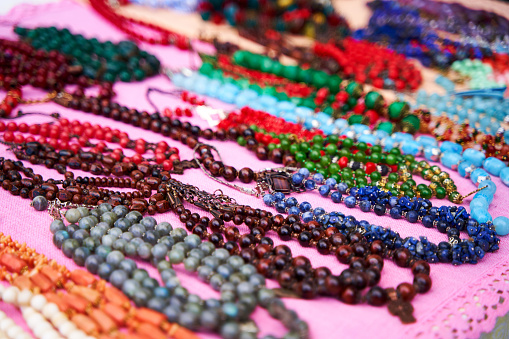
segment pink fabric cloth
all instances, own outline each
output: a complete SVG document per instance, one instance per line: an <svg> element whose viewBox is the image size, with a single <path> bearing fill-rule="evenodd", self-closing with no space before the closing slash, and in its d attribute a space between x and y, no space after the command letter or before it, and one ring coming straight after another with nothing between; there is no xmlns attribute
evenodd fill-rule
<svg viewBox="0 0 509 339"><path fill-rule="evenodd" d="M417 322L411 325L402 325L398 318L390 315L386 308L377 308L364 305L350 306L329 298L310 300L285 299L285 304L309 322L312 338L408 338L412 337L429 338L475 337L492 329L498 316L504 315L509 311L508 292L509 251L507 238L502 238L499 252L487 255L479 264L456 267L446 264L433 264L432 271L433 287L429 293L416 296L413 303ZM68 1L36 7L22 4L0 20L4 22L17 22L24 27L49 26L66 27L89 38L96 37L101 41L108 40L118 41L126 37L84 5ZM0 189L0 231L54 259L70 268L77 267L70 259L65 258L53 244L49 226L52 219L46 212L37 212L29 206L30 201L11 196L8 192ZM358 209L349 210L342 204L336 205L329 199L324 199L315 194L303 194L296 197L301 201L308 200L315 206L322 206L328 211L340 211L385 227L390 227L404 236L426 236L434 242L447 241L446 236L433 229L429 229L403 221L395 221L388 216L378 217L372 213L364 214ZM161 140L159 135L104 118L65 109L53 103L22 107L26 112L58 112L67 118L120 129L129 133L130 138L142 138L154 142ZM153 111L144 97L147 86L168 90L174 87L163 75L139 83L116 84L114 88L117 94L116 101L141 110ZM209 192L219 189L236 198L238 202L260 208L266 208L261 201L220 185L206 176L198 169L192 169L176 179L195 185ZM255 170L268 167L274 164L258 161L254 155L232 142L210 142L220 150L225 162L238 168L248 165ZM164 65L176 68L189 64L189 54L172 47L156 47L144 45L141 47L157 55ZM346 268L332 256L320 256L315 250L301 248L296 241L286 243L294 253L307 256L315 267L327 265L336 275ZM387 262L382 273L381 287L395 287L402 282L411 282L412 276L410 270L398 268L391 262ZM266 311L259 308L254 314L254 319L261 328L261 334L282 335L286 331L280 323L270 318ZM180 280L190 291L204 297L219 297L212 289L178 267ZM493 178L499 188L490 209L493 217L509 214L507 203L509 189L497 178ZM153 97L159 108L181 106L186 105L177 100L154 93ZM463 194L475 189L471 181L460 177L456 172L449 172ZM188 148L168 138L164 138L170 145L180 148L182 159L189 159L193 156ZM155 216L158 221L169 221L176 227L183 227L173 213ZM62 178L56 171L27 164L45 177ZM4 310L18 322L22 323L20 313L0 302L0 309ZM2 24L0 31L1 37L16 38L10 27ZM23 91L26 98L42 97L43 92L28 88ZM47 118L39 116L29 116L15 121L36 122L48 122ZM3 144L0 148L0 156L13 157ZM205 128L207 123L198 117L188 119ZM153 277L159 279L156 270L142 264L148 269ZM216 107L227 107L208 98L208 103ZM433 200L436 205L450 204L443 200ZM270 280L269 287L277 287L276 283ZM280 240L272 233L272 238L279 244ZM215 338L209 334L203 334L203 338ZM241 232L247 232L247 227L241 227ZM463 204L468 208L469 199Z"/></svg>

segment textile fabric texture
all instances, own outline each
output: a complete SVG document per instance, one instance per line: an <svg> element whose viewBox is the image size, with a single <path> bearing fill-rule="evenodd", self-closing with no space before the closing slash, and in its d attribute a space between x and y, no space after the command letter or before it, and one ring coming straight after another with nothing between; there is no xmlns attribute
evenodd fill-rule
<svg viewBox="0 0 509 339"><path fill-rule="evenodd" d="M433 264L431 274L433 285L432 290L424 295L417 295L413 302L417 323L405 326L384 307L378 308L365 305L347 305L331 298L320 298L312 300L285 299L285 304L309 322L312 338L431 338L476 337L493 329L497 316L504 316L509 310L509 282L505 271L509 269L508 239L502 238L499 252L486 255L477 265L464 265L457 267L447 264ZM58 3L39 6L21 5L13 9L8 15L1 17L1 21L14 22L24 27L53 26L70 29L74 33L105 40L119 41L127 37L83 4L66 0ZM53 245L49 225L52 220L48 213L34 211L29 202L0 189L0 231L29 246L72 269L78 267ZM426 236L434 242L447 241L447 237L436 230L424 228L421 224L411 224L403 220L393 220L388 216L378 217L373 213L363 213L358 208L352 209L323 198L316 192L295 195L299 201L310 201L314 207L321 206L328 211L339 211L374 224L392 228L404 236ZM59 112L63 117L119 129L128 133L131 138L142 138L155 143L163 139L160 135L108 119L67 109L52 103L20 107L27 112ZM162 75L137 83L118 83L113 87L117 95L114 100L126 106L153 112L145 97L146 88L151 87L167 90L174 88L170 81ZM175 178L211 193L218 189L235 198L239 203L267 209L262 201L219 184L202 173L200 169L192 169ZM256 156L233 142L209 142L219 149L225 162L239 169L247 165L255 170L277 165L257 160ZM159 57L163 65L175 69L189 65L191 58L198 62L198 57L172 47L157 47L141 44L142 48ZM296 241L285 242L295 254L308 256L314 267L328 266L335 275L347 267L339 263L334 256L322 256L312 249L301 248ZM400 282L412 282L411 270L396 267L392 262L386 261L380 285L384 287L396 287ZM178 265L177 270L184 287L203 297L219 297L216 292ZM490 209L493 218L508 214L509 189L497 178L493 178L498 189ZM271 318L264 309L258 308L253 315L261 330L261 334L273 334L279 336L285 333L284 326ZM153 93L152 97L161 111L166 107L187 107L181 100ZM469 179L461 178L456 172L448 171L463 195L476 188ZM192 150L169 138L163 138L171 146L179 148L182 159L192 159ZM158 222L168 221L175 227L183 227L172 212L154 216ZM63 178L56 171L25 163L46 178ZM19 323L23 323L19 312L1 302L0 307ZM23 89L24 98L41 98L44 92L28 87ZM50 122L50 117L27 116L15 122ZM11 27L1 25L0 35L5 38L16 39ZM181 118L203 127L209 127L198 116L191 118ZM232 108L206 97L206 103L214 107ZM13 159L14 155L1 144L0 155ZM140 265L148 269L152 277L160 280L155 269L146 264ZM452 205L448 201L433 199L435 205ZM277 244L284 243L272 232L268 233ZM279 286L273 281L269 281L270 288ZM217 338L213 335L202 334L204 338ZM89 175L76 170L75 175ZM241 232L248 232L247 227L243 226ZM464 205L468 209L469 197ZM201 48L211 48L201 44ZM192 211L198 210L187 206Z"/></svg>

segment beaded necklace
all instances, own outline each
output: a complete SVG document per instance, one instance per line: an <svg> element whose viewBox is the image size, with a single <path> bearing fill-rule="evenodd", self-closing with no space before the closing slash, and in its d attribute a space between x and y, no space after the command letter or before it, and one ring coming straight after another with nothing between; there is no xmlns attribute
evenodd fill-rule
<svg viewBox="0 0 509 339"><path fill-rule="evenodd" d="M90 3L94 10L105 19L135 40L152 44L162 45L166 46L170 45L174 45L180 49L184 50L188 50L192 48L190 39L182 35L156 25L152 23L148 23L135 19L120 15L114 10L108 1L102 0L91 0ZM147 36L136 29L136 26L141 26L145 30L149 30L153 33L151 36Z"/></svg>
<svg viewBox="0 0 509 339"><path fill-rule="evenodd" d="M314 38L319 37L344 36L349 32L348 23L336 12L331 4L318 1L310 1L287 4L272 0L261 3L261 1L252 1L249 3L240 3L236 1L227 1L219 6L213 1L202 1L198 7L200 13L203 20L209 20L217 24L225 20L231 25L246 28L250 30L261 30L265 31L274 29L279 32L289 32L293 34L299 34Z"/></svg>
<svg viewBox="0 0 509 339"><path fill-rule="evenodd" d="M72 58L71 65L81 67L85 76L90 79L111 82L119 80L126 82L143 80L159 73L160 63L155 56L141 50L132 42L124 41L114 44L109 41L101 43L96 39L86 39L82 36L73 34L66 29L59 29L52 27L41 27L34 29L15 27L14 32L19 35L22 40L31 44L34 48L49 51L54 50Z"/></svg>

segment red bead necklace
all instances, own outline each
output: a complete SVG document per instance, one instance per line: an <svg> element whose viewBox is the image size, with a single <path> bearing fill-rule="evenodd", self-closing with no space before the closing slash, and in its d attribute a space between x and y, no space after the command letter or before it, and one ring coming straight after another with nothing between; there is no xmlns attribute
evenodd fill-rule
<svg viewBox="0 0 509 339"><path fill-rule="evenodd" d="M151 44L162 45L174 45L180 49L185 50L193 49L192 48L189 38L183 35L174 32L151 23L149 23L139 20L130 18L120 15L109 5L107 0L90 0L90 3L94 10L115 26L125 33L136 40ZM134 27L137 25L152 31L158 37L147 37Z"/></svg>

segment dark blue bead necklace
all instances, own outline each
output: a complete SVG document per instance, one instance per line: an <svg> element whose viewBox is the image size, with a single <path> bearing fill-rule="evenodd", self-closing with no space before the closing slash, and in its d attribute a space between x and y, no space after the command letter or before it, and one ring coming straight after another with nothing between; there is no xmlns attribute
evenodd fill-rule
<svg viewBox="0 0 509 339"><path fill-rule="evenodd" d="M342 233L353 228L364 234L368 241L381 240L387 245L388 249L394 250L402 247L407 248L414 257L419 260L425 260L431 263L442 262L457 265L465 263L475 264L488 252L495 252L498 248L499 239L492 224L488 223L481 224L471 218L464 207L448 206L434 207L430 201L422 198L394 197L390 192L386 192L376 187L352 188L348 189L343 183L336 184L333 179L328 179L318 190L322 196L331 198L335 203L344 202L347 207L352 208L358 205L363 212L373 211L380 216L388 213L394 219L406 218L411 224L420 221L425 227L430 228L436 227L440 232L448 235L449 240L436 245L423 236L418 238L412 237L403 238L396 232L379 226L373 225L366 221L358 221L354 216L346 216L340 212L332 212L328 213L321 207L313 208L309 202L299 203L295 197L285 198L284 194L280 192L264 195L263 200L266 205L274 207L280 213L299 215L305 223L314 220L324 228L335 227ZM305 170L298 173L302 178L294 174L292 178L293 184L303 186L308 190L317 189L316 183L323 184L323 177L315 175L312 180L307 178L310 173ZM460 238L460 231L466 231L470 238L465 240Z"/></svg>

